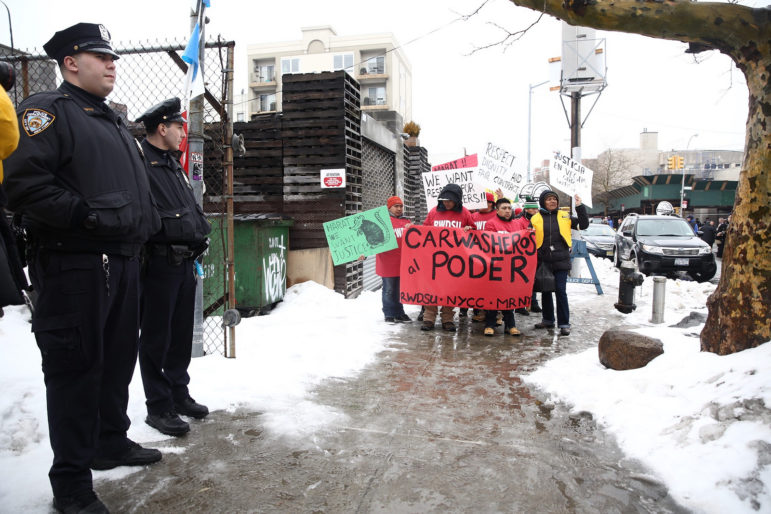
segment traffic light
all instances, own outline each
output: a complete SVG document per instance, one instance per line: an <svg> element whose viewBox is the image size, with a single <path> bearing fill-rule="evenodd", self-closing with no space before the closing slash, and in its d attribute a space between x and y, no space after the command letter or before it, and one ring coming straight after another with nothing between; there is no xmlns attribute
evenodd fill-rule
<svg viewBox="0 0 771 514"><path fill-rule="evenodd" d="M678 170L683 169L684 167L684 158L680 156L677 156L676 159L676 166Z"/></svg>
<svg viewBox="0 0 771 514"><path fill-rule="evenodd" d="M670 156L667 161L668 164L667 165L668 169L676 169L676 157L674 156Z"/></svg>

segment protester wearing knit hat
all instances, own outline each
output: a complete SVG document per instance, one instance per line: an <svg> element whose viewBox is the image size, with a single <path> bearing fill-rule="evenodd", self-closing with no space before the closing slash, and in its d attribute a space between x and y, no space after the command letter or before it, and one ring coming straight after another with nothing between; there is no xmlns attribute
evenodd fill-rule
<svg viewBox="0 0 771 514"><path fill-rule="evenodd" d="M402 205L403 207L403 202L400 197L396 196L392 196L388 198L387 203L387 207L389 210L395 205Z"/></svg>
<svg viewBox="0 0 771 514"><path fill-rule="evenodd" d="M386 203L390 216L391 223L397 240L398 248L385 252L376 255L376 272L382 279L382 305L385 321L389 323L406 322L413 321L405 312L399 298L400 290L400 265L403 231L411 224L409 219L402 217L404 205L400 197L396 196L390 196Z"/></svg>

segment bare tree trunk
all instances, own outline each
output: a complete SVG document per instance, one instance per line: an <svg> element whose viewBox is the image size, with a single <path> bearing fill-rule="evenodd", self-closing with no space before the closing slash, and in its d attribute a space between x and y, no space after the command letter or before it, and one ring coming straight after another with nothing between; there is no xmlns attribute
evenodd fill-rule
<svg viewBox="0 0 771 514"><path fill-rule="evenodd" d="M688 42L694 52L715 49L731 57L746 78L749 91L749 114L747 119L745 152L730 229L726 242L719 285L707 302L709 313L707 322L701 334L701 349L723 355L754 347L771 340L771 10L750 8L730 3L705 3L680 0L658 2L621 0L511 0L514 4L552 15L573 24L605 30L633 33L664 39Z"/></svg>

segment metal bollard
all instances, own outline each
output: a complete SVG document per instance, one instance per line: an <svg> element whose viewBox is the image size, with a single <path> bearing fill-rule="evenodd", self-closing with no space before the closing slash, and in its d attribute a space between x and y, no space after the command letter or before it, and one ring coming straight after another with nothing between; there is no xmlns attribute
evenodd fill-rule
<svg viewBox="0 0 771 514"><path fill-rule="evenodd" d="M654 283L653 291L652 312L651 323L663 323L664 319L665 305L666 277L656 276L652 278Z"/></svg>
<svg viewBox="0 0 771 514"><path fill-rule="evenodd" d="M629 261L624 261L621 265L620 273L618 302L613 305L619 311L626 314L630 313L637 308L634 302L634 291L636 286L642 285L644 278L642 274L635 272L635 264Z"/></svg>

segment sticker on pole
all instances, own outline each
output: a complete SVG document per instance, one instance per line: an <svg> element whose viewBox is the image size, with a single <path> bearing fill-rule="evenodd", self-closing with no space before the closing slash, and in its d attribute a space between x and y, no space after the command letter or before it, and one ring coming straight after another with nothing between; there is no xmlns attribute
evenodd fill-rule
<svg viewBox="0 0 771 514"><path fill-rule="evenodd" d="M192 179L198 181L202 180L203 176L203 152L196 152L190 151L190 162L192 165Z"/></svg>
<svg viewBox="0 0 771 514"><path fill-rule="evenodd" d="M321 169L321 188L325 189L332 188L344 188L346 185L346 171L344 167L340 169Z"/></svg>

